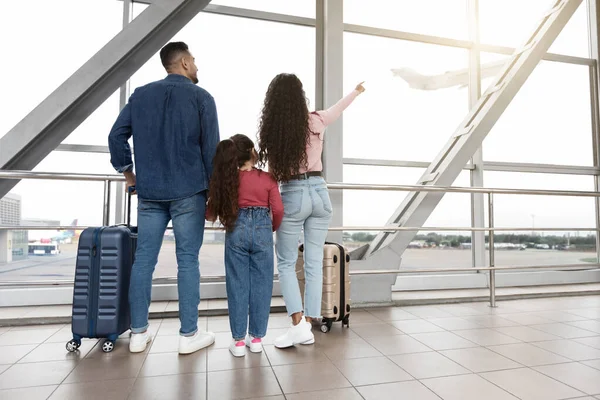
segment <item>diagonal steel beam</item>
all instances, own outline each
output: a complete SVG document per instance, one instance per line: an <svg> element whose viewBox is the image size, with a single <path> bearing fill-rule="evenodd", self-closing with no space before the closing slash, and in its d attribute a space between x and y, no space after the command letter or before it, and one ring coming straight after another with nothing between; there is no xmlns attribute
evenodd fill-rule
<svg viewBox="0 0 600 400"><path fill-rule="evenodd" d="M207 6L210 0L154 0L147 8L32 111L0 140L0 169L31 170L52 151L78 126L143 65L169 40L203 9ZM17 180L0 180L0 199L17 184Z"/></svg>
<svg viewBox="0 0 600 400"><path fill-rule="evenodd" d="M506 63L497 80L480 98L418 182L422 185L431 185L450 186L475 152L482 144L485 138L547 51L583 0L558 0L550 10L546 13L533 33L521 49L518 49ZM424 192L410 192L389 220L387 225L420 227L424 224L442 198L444 193ZM390 257L400 257L417 232L385 232L378 235L370 245L362 258L368 258L384 248Z"/></svg>

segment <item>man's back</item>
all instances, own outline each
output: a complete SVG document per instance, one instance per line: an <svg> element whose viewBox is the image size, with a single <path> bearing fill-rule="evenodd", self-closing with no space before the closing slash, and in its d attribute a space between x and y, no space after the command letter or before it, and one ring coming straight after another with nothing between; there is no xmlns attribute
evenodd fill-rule
<svg viewBox="0 0 600 400"><path fill-rule="evenodd" d="M127 124L133 138L137 179L136 189L141 199L159 201L174 200L188 197L208 189L208 183L212 170L212 161L219 138L217 115L214 100L208 92L198 87L189 78L176 74L170 74L165 79L151 83L137 89L131 97L128 104L115 124L109 138L111 149L113 166L118 170L125 170L130 163L127 159L127 149L119 148L122 143L122 135L127 133Z"/></svg>

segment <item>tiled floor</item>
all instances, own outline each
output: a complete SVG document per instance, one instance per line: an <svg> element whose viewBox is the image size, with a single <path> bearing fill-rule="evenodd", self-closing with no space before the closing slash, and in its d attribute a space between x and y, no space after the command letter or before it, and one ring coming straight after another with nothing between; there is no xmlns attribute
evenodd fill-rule
<svg viewBox="0 0 600 400"><path fill-rule="evenodd" d="M200 317L200 326L217 332L217 341L211 348L189 356L180 356L176 353L178 320L153 320L151 324L156 336L146 353L133 355L128 352L126 337L119 341L113 353L103 354L96 341L85 341L77 354L68 353L63 345L70 339L70 325L0 328L0 400L59 399L185 399L356 400L360 399L461 400L495 400L514 399L537 400L579 399L600 400L600 295L500 302L498 309L491 309L484 303L371 309L352 312L350 329L342 329L338 323L330 333L324 334L315 329L316 345L278 351L272 346L273 338L284 331L288 321L284 315L272 314L264 354L249 354L243 359L234 359L227 350L230 338L227 317Z"/></svg>

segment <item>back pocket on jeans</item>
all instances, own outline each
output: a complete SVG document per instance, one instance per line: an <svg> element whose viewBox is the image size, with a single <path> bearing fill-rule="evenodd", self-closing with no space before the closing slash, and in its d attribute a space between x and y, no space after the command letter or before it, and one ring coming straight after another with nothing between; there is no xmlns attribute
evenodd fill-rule
<svg viewBox="0 0 600 400"><path fill-rule="evenodd" d="M318 188L316 189L315 190L317 194L318 194L322 201L324 210L328 213L332 213L332 206L331 201L329 196L329 192L327 188Z"/></svg>
<svg viewBox="0 0 600 400"><path fill-rule="evenodd" d="M303 190L298 188L297 190L293 190L282 192L281 195L284 208L284 216L288 217L292 217L300 213L302 204L302 200Z"/></svg>

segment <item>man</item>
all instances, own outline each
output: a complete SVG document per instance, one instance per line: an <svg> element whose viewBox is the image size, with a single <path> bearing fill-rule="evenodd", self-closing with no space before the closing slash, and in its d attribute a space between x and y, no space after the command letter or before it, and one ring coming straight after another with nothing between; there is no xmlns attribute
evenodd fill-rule
<svg viewBox="0 0 600 400"><path fill-rule="evenodd" d="M165 79L148 84L135 90L126 106L121 112L109 135L109 146L113 168L125 175L128 187L134 186L139 198L138 207L138 240L129 293L131 313L131 329L130 352L144 352L152 337L148 330L148 316L151 299L152 277L168 223L172 220L176 244L178 290L180 323L179 354L190 354L214 343L214 333L197 331L200 275L198 257L203 238L207 195L213 159L219 139L219 132L216 107L213 97L198 85L196 61L184 42L171 42L160 51L161 61L168 74ZM132 153L127 139L133 136L137 177L133 170Z"/></svg>

